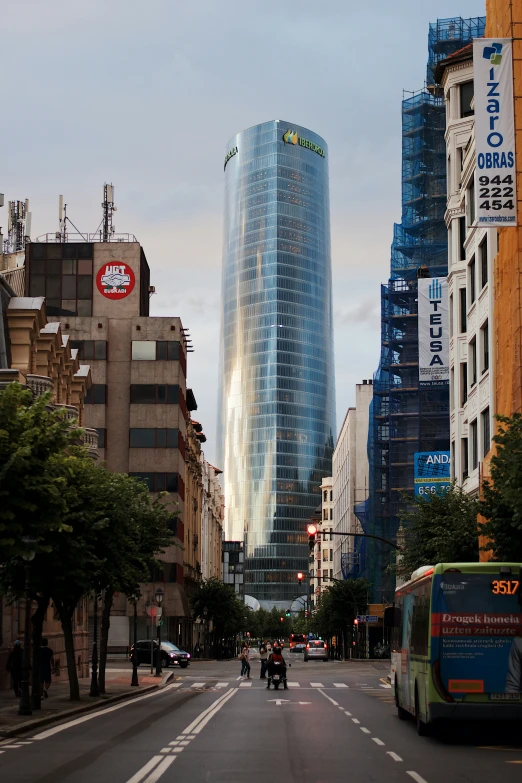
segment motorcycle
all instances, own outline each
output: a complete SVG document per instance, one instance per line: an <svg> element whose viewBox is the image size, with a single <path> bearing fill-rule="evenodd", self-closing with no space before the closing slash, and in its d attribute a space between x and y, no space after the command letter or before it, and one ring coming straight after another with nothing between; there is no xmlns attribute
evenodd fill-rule
<svg viewBox="0 0 522 783"><path fill-rule="evenodd" d="M282 683L285 689L287 689L287 683L286 678L283 673L283 669L282 664L278 662L274 662L273 665L274 669L268 679L268 690L271 684L273 685L275 690L279 690L279 685Z"/></svg>

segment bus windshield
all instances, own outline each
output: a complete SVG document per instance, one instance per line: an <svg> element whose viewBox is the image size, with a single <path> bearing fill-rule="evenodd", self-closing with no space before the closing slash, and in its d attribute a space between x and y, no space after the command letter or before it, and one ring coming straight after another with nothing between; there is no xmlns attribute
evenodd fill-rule
<svg viewBox="0 0 522 783"><path fill-rule="evenodd" d="M509 573L470 573L448 572L434 576L432 598L432 648L431 652L432 664L438 659L441 684L447 693L458 698L466 694L497 694L522 692L522 618L520 572Z"/></svg>

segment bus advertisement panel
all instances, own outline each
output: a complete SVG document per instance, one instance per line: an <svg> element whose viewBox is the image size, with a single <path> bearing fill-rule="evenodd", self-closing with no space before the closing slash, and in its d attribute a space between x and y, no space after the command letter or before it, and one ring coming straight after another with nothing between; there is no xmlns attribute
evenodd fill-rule
<svg viewBox="0 0 522 783"><path fill-rule="evenodd" d="M522 611L520 603L520 591L519 574L461 573L436 574L433 579L432 638L431 660L433 665L438 659L441 684L446 692L456 699L468 694L482 695L490 701L519 700L522 692Z"/></svg>

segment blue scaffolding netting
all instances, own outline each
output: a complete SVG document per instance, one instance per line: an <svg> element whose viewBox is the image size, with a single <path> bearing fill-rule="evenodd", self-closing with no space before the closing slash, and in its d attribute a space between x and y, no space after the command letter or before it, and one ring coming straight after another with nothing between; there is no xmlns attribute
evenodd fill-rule
<svg viewBox="0 0 522 783"><path fill-rule="evenodd" d="M399 511L405 493L413 494L413 456L416 451L449 450L449 392L447 388L419 389L418 377L417 281L419 276L447 276L447 232L444 220L446 189L445 110L443 99L434 83L434 71L437 63L485 33L485 16L468 19L457 18L437 20L429 28L427 78L427 88L407 95L402 102L402 206L401 223L394 226L391 254L390 279L381 288L381 352L379 366L374 377L368 441L369 473L369 496L363 526L365 531L389 539L395 539L399 523ZM392 551L389 546L371 539L362 539L366 542L363 559L358 563L359 575L366 575L373 585L373 602L393 601L394 576L390 568Z"/></svg>

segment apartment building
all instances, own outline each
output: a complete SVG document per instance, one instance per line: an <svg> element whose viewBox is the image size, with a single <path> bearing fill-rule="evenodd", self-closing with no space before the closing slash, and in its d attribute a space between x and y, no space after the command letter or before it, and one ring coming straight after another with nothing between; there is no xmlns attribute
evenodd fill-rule
<svg viewBox="0 0 522 783"><path fill-rule="evenodd" d="M333 492L334 504L333 515L334 523L333 530L337 533L348 533L352 534L365 532L369 491L368 432L370 403L373 395L372 379L356 385L355 407L348 408L333 454ZM337 579L355 578L365 575L367 543L364 538L352 535L344 537L336 535L333 542L333 576Z"/></svg>
<svg viewBox="0 0 522 783"><path fill-rule="evenodd" d="M334 510L333 477L324 477L320 486L321 495L321 504L312 520L318 527L318 531L315 548L313 554L313 563L310 576L310 589L313 605L317 606L320 596L329 584L334 575L333 570L333 538L331 534L334 524Z"/></svg>
<svg viewBox="0 0 522 783"><path fill-rule="evenodd" d="M475 226L475 177L476 161L474 131L473 76L473 45L470 44L442 61L437 68L435 78L443 86L446 112L447 188L448 201L445 216L448 233L448 280L450 323L450 435L452 475L467 493L479 493L482 462L490 450L495 409L493 349L494 290L495 286L493 261L497 253L497 229Z"/></svg>
<svg viewBox="0 0 522 783"><path fill-rule="evenodd" d="M201 566L203 579L215 578L222 579L222 546L224 515L224 497L218 477L222 472L207 461L203 453L201 458L203 490L202 495L201 536Z"/></svg>

